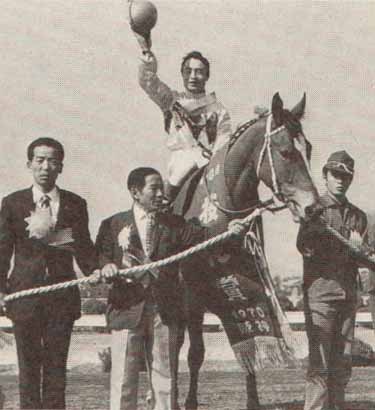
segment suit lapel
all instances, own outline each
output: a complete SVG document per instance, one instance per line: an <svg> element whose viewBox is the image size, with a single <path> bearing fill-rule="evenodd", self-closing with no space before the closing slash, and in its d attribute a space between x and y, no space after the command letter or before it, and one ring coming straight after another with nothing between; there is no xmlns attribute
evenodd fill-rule
<svg viewBox="0 0 375 410"><path fill-rule="evenodd" d="M28 224L24 219L30 217L32 212L35 211L35 204L33 199L32 188L31 186L30 188L25 190L24 193L24 199L18 203L17 204L20 214L20 219L24 221L24 227L26 231L26 229ZM29 235L27 232L27 230L25 234Z"/></svg>
<svg viewBox="0 0 375 410"><path fill-rule="evenodd" d="M57 230L63 228L66 221L69 220L70 207L70 203L69 198L67 195L66 191L59 189L59 207L58 211L56 224L55 229Z"/></svg>
<svg viewBox="0 0 375 410"><path fill-rule="evenodd" d="M131 228L130 233L130 251L138 258L142 260L145 258L145 254L142 245L139 234L138 228L135 222L134 214L133 210L131 210L129 216L129 218L126 223L130 224Z"/></svg>
<svg viewBox="0 0 375 410"><path fill-rule="evenodd" d="M32 187L31 187L25 191L25 199L23 203L23 205L27 211L28 212L30 212L32 209L34 212L35 208L34 200L33 198Z"/></svg>

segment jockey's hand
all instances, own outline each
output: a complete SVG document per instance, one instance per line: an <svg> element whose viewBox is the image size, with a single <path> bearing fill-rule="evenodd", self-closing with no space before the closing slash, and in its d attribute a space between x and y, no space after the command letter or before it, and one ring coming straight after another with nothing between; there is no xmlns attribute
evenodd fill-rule
<svg viewBox="0 0 375 410"><path fill-rule="evenodd" d="M230 221L228 225L228 229L233 235L238 236L244 236L248 229L248 227L243 221L238 219L233 219L235 220Z"/></svg>
<svg viewBox="0 0 375 410"><path fill-rule="evenodd" d="M0 293L0 314L4 312L4 314L6 310L5 307L5 300L6 294L1 292Z"/></svg>
<svg viewBox="0 0 375 410"><path fill-rule="evenodd" d="M143 53L146 54L151 52L152 42L151 37L151 33L145 34L140 34L134 31L133 32L138 43Z"/></svg>

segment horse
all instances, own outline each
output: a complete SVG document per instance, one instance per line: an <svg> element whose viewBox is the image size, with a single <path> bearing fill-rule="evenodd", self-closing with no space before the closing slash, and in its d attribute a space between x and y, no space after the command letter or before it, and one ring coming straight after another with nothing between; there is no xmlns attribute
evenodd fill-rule
<svg viewBox="0 0 375 410"><path fill-rule="evenodd" d="M273 96L271 112L240 126L226 145L213 156L204 171L190 177L186 182L174 202L174 212L182 215L188 220L196 220L201 224L209 227L210 237L225 231L229 220L236 218L243 217L260 205L258 186L261 180L272 191L274 196L289 208L295 222L310 218L318 201L318 195L310 174L309 165L311 150L311 145L304 135L300 121L305 111L306 94L291 111L284 109L281 96L277 93ZM190 341L188 360L190 375L189 389L185 404L186 410L196 410L198 406L197 392L199 371L204 361L203 322L204 313L207 309L218 316L231 343L238 332L233 314L218 301L222 295L218 290L218 283L225 283L234 265L241 281L246 277L251 279L250 283L256 286L254 295L264 294L264 289L256 275L253 261L247 252L243 250L241 241L236 240L217 246L208 254L198 255L182 262L180 266L184 284L187 322L180 327L177 346L176 363L172 380L172 409L179 409L178 398L178 355L184 340L184 332L187 327ZM254 369L246 365L247 409L259 409L259 404ZM256 225L262 237L261 219ZM244 361L236 351L236 356L242 366Z"/></svg>

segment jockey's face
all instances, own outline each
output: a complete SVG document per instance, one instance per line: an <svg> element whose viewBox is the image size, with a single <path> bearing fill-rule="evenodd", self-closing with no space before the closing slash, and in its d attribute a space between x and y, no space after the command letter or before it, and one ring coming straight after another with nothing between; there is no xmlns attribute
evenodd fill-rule
<svg viewBox="0 0 375 410"><path fill-rule="evenodd" d="M164 194L164 187L162 179L159 174L152 174L145 177L145 186L141 189L135 188L133 191L133 199L147 212L151 212L159 210L163 202Z"/></svg>
<svg viewBox="0 0 375 410"><path fill-rule="evenodd" d="M208 75L207 68L203 62L198 59L191 58L185 62L182 69L182 75L185 89L191 93L196 94L203 93L205 90L205 85L208 79Z"/></svg>

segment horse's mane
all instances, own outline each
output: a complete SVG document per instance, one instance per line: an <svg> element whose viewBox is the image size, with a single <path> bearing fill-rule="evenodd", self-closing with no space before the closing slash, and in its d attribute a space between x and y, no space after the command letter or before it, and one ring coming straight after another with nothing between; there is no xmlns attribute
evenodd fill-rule
<svg viewBox="0 0 375 410"><path fill-rule="evenodd" d="M249 120L239 126L231 136L229 140L216 154L213 158L213 168L220 162L223 166L222 171L224 174L225 179L238 175L242 163L247 160L249 153L242 145L240 141L244 142L243 137L251 144L257 143L254 137L259 136L261 131L265 126L267 115L262 115ZM274 127L284 126L291 136L295 136L302 131L302 126L299 120L294 113L283 108L277 117L273 116ZM188 208L187 203L190 204L195 190L200 180L205 177L205 170L201 169L191 176L184 184L181 195L178 196L179 202L188 202L181 206L181 210L185 209L180 213L184 214ZM231 164L225 162L229 153L231 157ZM310 156L311 149L307 140L308 146L308 157ZM247 147L252 149L252 144ZM182 197L185 200L181 201Z"/></svg>
<svg viewBox="0 0 375 410"><path fill-rule="evenodd" d="M302 126L300 121L290 110L283 109L281 118L275 120L277 126L284 125L290 133L292 135L296 135L302 131ZM264 117L265 116L261 116L250 120L240 125L236 130L231 136L228 145L228 151L235 144L238 139L245 131Z"/></svg>
<svg viewBox="0 0 375 410"><path fill-rule="evenodd" d="M294 137L299 134L303 134L302 124L299 118L292 112L286 109L282 109L277 117L274 116L274 120L276 127L285 126L290 135ZM265 118L265 116L260 116L244 123L237 128L235 132L231 136L227 146L227 152L229 152L239 139L242 135L242 134L259 121ZM307 155L310 160L311 152L312 148L310 143L306 138L307 144Z"/></svg>
<svg viewBox="0 0 375 410"><path fill-rule="evenodd" d="M231 136L228 145L228 149L229 151L236 142L241 135L249 128L257 122L260 118L261 117L259 117L250 120L239 126L236 130Z"/></svg>

